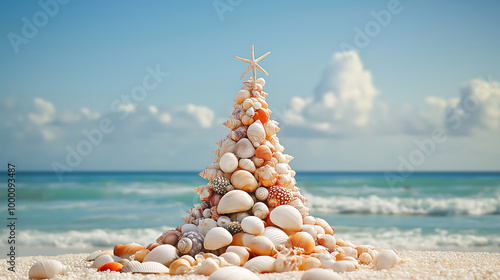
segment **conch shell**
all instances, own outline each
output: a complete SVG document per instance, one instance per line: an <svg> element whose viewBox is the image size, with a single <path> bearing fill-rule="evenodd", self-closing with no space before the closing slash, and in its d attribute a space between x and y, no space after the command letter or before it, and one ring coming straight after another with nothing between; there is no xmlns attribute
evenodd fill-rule
<svg viewBox="0 0 500 280"><path fill-rule="evenodd" d="M211 169L205 169L205 170L199 173L198 175L205 179L209 180L213 180L214 178L219 177L224 175L222 171L221 170Z"/></svg>
<svg viewBox="0 0 500 280"><path fill-rule="evenodd" d="M278 175L274 168L268 165L266 165L257 169L255 173L255 177L262 183L262 185L269 187L274 185L277 181L278 179Z"/></svg>
<svg viewBox="0 0 500 280"><path fill-rule="evenodd" d="M265 130L266 135L269 137L274 135L281 129L278 127L278 123L275 121L271 120L266 122L265 122L263 126Z"/></svg>
<svg viewBox="0 0 500 280"><path fill-rule="evenodd" d="M230 119L223 123L223 124L230 129L233 130L241 126L242 126L242 122L240 120L234 119Z"/></svg>

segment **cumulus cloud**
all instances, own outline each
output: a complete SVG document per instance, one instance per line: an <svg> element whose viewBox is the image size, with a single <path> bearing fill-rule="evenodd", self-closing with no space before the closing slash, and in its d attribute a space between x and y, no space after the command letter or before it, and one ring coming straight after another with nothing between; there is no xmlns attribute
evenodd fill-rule
<svg viewBox="0 0 500 280"><path fill-rule="evenodd" d="M286 125L292 126L292 131L298 132L298 135L306 135L302 132L309 131L308 135L329 135L335 135L343 133L348 133L359 130L370 123L370 115L374 106L374 100L377 94L377 90L373 84L371 72L365 70L357 52L353 51L333 54L328 66L325 70L312 98L293 97L290 102L289 108L284 114Z"/></svg>
<svg viewBox="0 0 500 280"><path fill-rule="evenodd" d="M38 125L42 125L52 121L54 119L55 113L55 108L53 104L51 102L43 100L42 98L36 98L33 100L34 108L33 112L29 113L28 115L28 119L33 123Z"/></svg>

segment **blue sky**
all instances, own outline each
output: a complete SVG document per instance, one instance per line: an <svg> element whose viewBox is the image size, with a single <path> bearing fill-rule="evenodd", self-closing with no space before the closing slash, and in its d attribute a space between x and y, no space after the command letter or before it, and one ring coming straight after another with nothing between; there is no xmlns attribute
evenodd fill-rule
<svg viewBox="0 0 500 280"><path fill-rule="evenodd" d="M265 90L269 94L267 100L282 129L278 135L287 152L296 157L291 166L299 170L396 170L413 155L414 170L499 170L499 90L500 70L499 3L483 1L365 1L357 2L323 1L306 2L226 1L106 1L70 1L66 4L57 4L58 10L20 45L12 44L12 34L23 37L24 17L32 24L44 10L37 1L5 1L0 4L2 41L0 45L0 95L3 148L0 155L30 170L51 170L54 162L66 163L67 147L75 149L80 141L85 140L82 130L92 131L105 116L111 118L116 128L71 170L200 170L212 162L214 143L229 132L221 124L231 112L234 95L241 86L239 78L246 66L232 56L250 57L250 44L255 44L256 55L272 52L261 64L269 73ZM113 101L131 92L148 74L147 67L160 69L169 74L122 120L112 108ZM417 142L432 138L433 130L443 128L447 137L443 143L435 143L435 149L420 162ZM469 98L476 98L484 87L488 96L469 112L463 108ZM377 25L364 46L355 45L358 27L364 34ZM443 118L447 111L461 121L457 128ZM373 14L390 14L390 20L378 23ZM356 52L348 52L341 44L354 46ZM55 1L40 1L54 8ZM393 14L388 6L398 7ZM222 12L214 6L229 8Z"/></svg>

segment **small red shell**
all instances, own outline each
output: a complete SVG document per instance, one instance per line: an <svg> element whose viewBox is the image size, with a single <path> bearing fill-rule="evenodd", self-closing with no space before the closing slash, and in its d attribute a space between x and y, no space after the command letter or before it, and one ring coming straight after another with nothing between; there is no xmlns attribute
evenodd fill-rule
<svg viewBox="0 0 500 280"><path fill-rule="evenodd" d="M100 266L97 271L100 272L109 270L112 271L120 272L123 266L121 263L115 262L109 262L111 263L107 263Z"/></svg>
<svg viewBox="0 0 500 280"><path fill-rule="evenodd" d="M269 113L267 109L259 109L257 110L256 110L254 115L253 117L255 121L260 120L262 124L263 124L269 120Z"/></svg>

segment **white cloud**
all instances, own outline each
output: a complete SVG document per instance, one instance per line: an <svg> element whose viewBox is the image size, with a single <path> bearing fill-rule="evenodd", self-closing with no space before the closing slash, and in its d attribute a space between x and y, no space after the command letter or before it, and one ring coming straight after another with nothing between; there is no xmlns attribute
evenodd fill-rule
<svg viewBox="0 0 500 280"><path fill-rule="evenodd" d="M28 119L33 123L38 125L42 125L47 123L53 121L55 113L55 108L53 104L40 98L36 98L33 100L34 108L34 112L28 114Z"/></svg>

